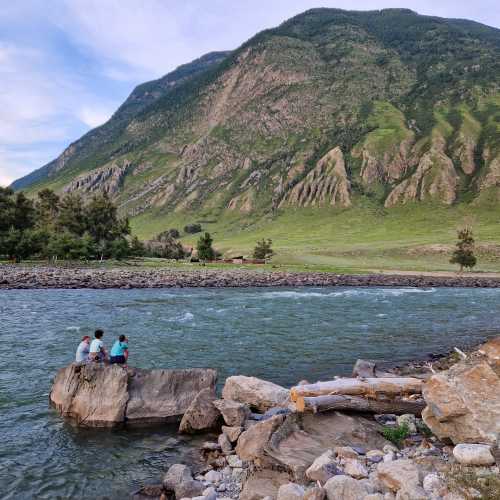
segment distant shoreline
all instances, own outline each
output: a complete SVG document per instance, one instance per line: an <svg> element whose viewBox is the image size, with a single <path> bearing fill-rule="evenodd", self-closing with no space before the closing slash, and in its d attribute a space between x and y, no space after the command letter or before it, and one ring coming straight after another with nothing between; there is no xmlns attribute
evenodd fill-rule
<svg viewBox="0 0 500 500"><path fill-rule="evenodd" d="M292 287L305 286L324 287L328 286L393 287L417 287L422 288L441 287L500 288L500 277L456 275L447 276L411 273L407 274L339 274L324 272L293 272L240 269L221 269L197 268L192 270L127 268L108 268L100 269L80 267L58 267L40 266L28 267L8 265L0 265L0 290L11 289L101 289L200 288Z"/></svg>

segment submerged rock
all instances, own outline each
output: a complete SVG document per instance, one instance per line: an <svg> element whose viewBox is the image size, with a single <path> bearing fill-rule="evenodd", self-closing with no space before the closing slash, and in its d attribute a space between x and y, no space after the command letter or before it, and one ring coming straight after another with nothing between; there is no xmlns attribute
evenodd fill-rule
<svg viewBox="0 0 500 500"><path fill-rule="evenodd" d="M123 423L145 425L179 420L202 389L215 390L216 371L211 369L149 370L124 368L116 365L87 364L83 365L74 363L59 370L54 380L49 399L62 416L74 419L77 425L91 427L112 427Z"/></svg>

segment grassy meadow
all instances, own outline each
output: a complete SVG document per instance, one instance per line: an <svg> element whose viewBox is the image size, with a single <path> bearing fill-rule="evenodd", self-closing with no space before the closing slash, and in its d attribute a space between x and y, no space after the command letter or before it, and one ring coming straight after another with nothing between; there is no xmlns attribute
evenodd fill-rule
<svg viewBox="0 0 500 500"><path fill-rule="evenodd" d="M449 263L451 248L456 242L456 230L466 225L472 226L477 245L478 264L474 270L478 272L500 272L500 210L497 199L488 200L486 195L480 203L447 207L440 205L409 204L405 206L386 209L362 199L356 200L354 208L345 209L288 209L273 215L254 217L228 212L219 217L206 213L196 217L186 217L181 213L149 215L132 219L132 231L141 238L150 238L161 231L174 227L181 230L186 223L201 222L204 231L209 231L214 239L214 246L228 256L250 255L257 239L271 238L276 254L271 264L288 269L304 269L343 272L365 272L395 270L408 271L455 271L457 267ZM185 246L195 245L199 235L183 235L181 240Z"/></svg>

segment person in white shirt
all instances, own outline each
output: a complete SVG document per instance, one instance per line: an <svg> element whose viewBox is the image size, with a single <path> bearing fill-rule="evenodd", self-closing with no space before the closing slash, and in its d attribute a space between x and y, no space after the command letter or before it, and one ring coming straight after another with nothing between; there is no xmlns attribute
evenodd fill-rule
<svg viewBox="0 0 500 500"><path fill-rule="evenodd" d="M103 343L102 338L104 334L103 330L97 329L94 334L95 338L92 341L90 345L89 360L97 362L101 362L107 359L107 352L105 348Z"/></svg>
<svg viewBox="0 0 500 500"><path fill-rule="evenodd" d="M88 362L89 358L89 349L91 338L87 335L82 338L82 340L77 349L75 357L75 361L78 363L84 363Z"/></svg>

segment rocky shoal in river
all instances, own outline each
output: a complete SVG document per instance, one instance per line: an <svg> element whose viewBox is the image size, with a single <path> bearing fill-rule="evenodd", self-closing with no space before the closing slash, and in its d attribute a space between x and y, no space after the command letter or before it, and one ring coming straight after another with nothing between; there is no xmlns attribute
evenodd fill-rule
<svg viewBox="0 0 500 500"><path fill-rule="evenodd" d="M500 288L500 278L484 277L470 277L465 275L447 276L386 275L378 274L354 275L314 272L286 272L280 271L203 269L184 270L166 269L109 268L105 269L39 266L29 267L9 265L0 265L0 289L36 289L49 288L68 289L109 289L114 288L123 289L190 287L284 287L307 286L376 286L399 287L403 286L416 287L477 287Z"/></svg>

